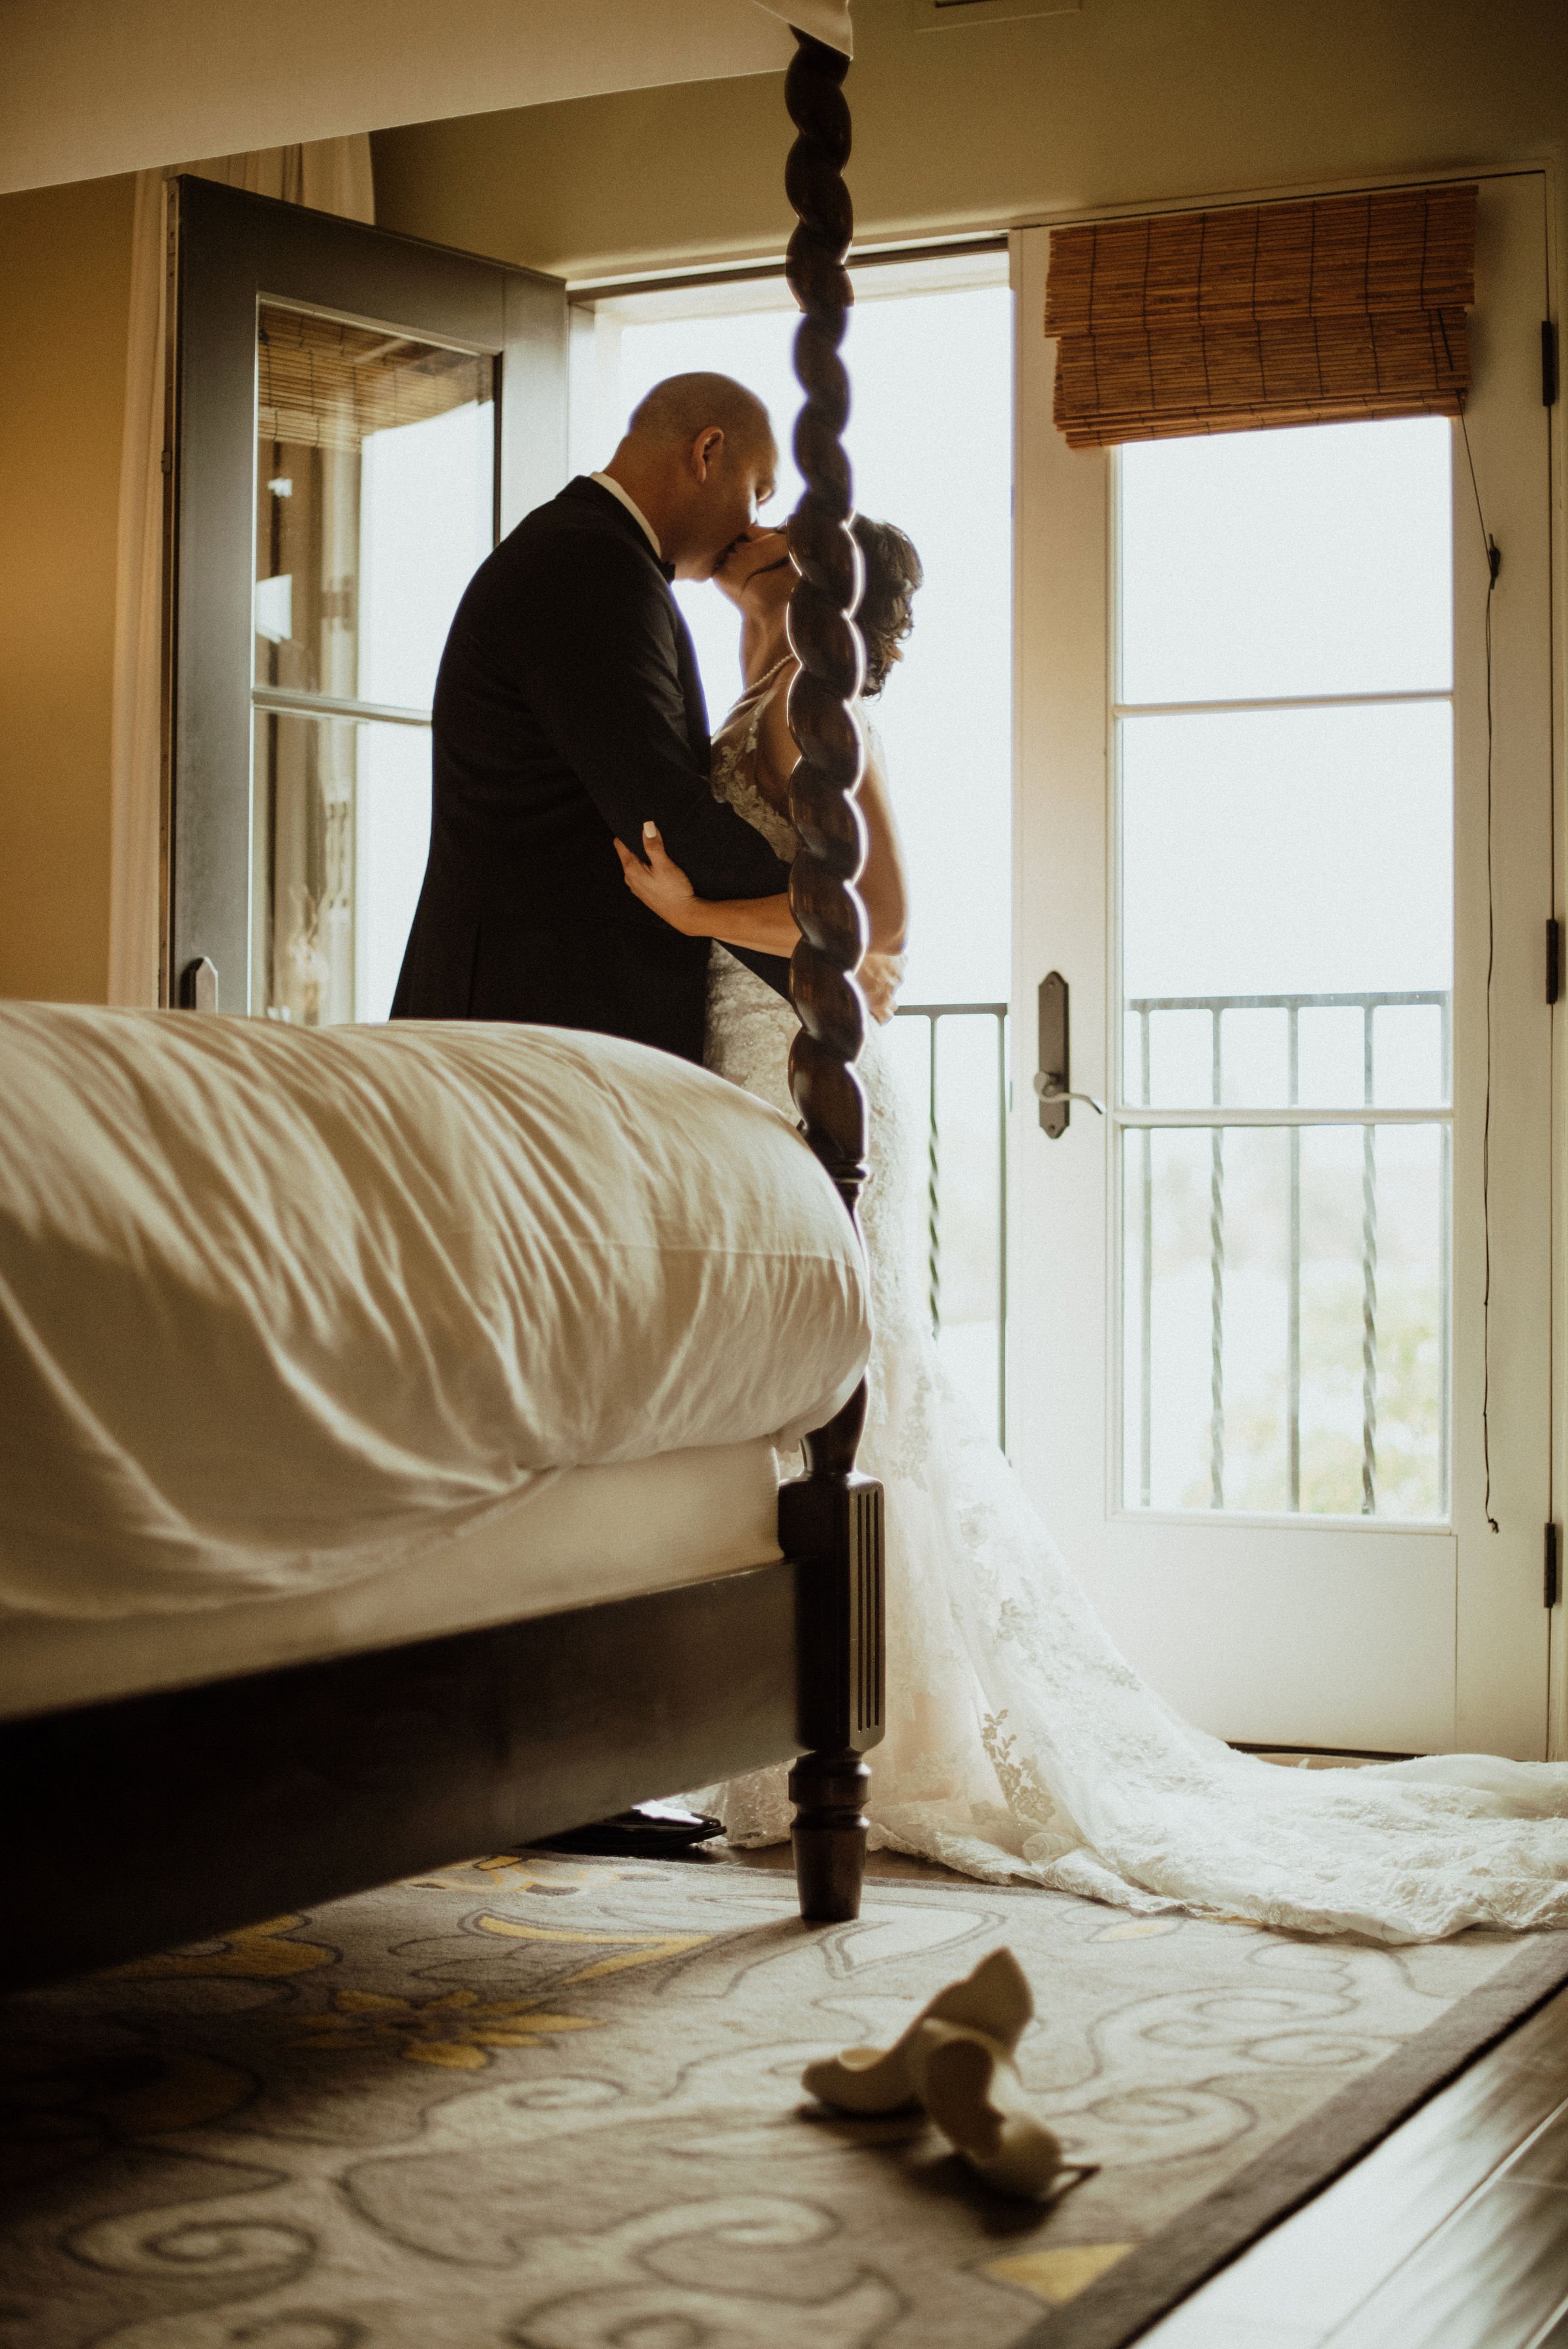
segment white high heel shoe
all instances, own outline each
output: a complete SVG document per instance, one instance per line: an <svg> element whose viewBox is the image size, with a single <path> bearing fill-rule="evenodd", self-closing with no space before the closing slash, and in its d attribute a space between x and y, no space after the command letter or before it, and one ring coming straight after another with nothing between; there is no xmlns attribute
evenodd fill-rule
<svg viewBox="0 0 1568 2349"><path fill-rule="evenodd" d="M1005 1947L992 1953L965 1979L940 1992L888 2050L856 2047L806 2067L802 2085L836 2109L861 2115L891 2113L918 2103L983 2181L996 2191L1032 2200L1091 2174L1095 2165L1065 2164L1058 2138L1031 2112L1012 2056L1034 2010L1029 1983L1015 1958Z"/></svg>
<svg viewBox="0 0 1568 2349"><path fill-rule="evenodd" d="M1034 2013L1029 1983L1012 1952L1002 1947L981 1961L969 1976L940 1992L888 2050L852 2046L836 2057L808 2064L801 2078L805 2089L839 2110L866 2115L892 2113L920 2100L910 2060L917 2034L928 2024L940 2023L979 2030L1012 2054Z"/></svg>
<svg viewBox="0 0 1568 2349"><path fill-rule="evenodd" d="M1039 2199L1055 2184L1065 2168L1059 2140L1031 2111L1009 2047L982 2031L932 2020L919 2024L909 2056L919 2100L930 2118L984 2181L997 2190L1022 2199Z"/></svg>

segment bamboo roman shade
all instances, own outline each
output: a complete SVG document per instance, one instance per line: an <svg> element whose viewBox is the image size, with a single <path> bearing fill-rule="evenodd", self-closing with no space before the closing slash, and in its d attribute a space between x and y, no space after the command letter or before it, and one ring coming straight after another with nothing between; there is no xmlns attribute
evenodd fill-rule
<svg viewBox="0 0 1568 2349"><path fill-rule="evenodd" d="M1072 446L1089 447L1154 438L1345 419L1459 413L1470 380L1465 309L1472 301L1477 186L1469 183L1073 225L1052 234L1044 332L1059 338L1054 418Z"/></svg>
<svg viewBox="0 0 1568 2349"><path fill-rule="evenodd" d="M261 312L258 337L258 439L357 451L367 434L429 418L492 396L493 362L486 357L305 314L267 305Z"/></svg>

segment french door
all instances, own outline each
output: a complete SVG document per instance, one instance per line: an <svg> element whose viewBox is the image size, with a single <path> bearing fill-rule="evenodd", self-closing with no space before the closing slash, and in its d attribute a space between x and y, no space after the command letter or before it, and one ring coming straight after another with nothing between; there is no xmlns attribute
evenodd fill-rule
<svg viewBox="0 0 1568 2349"><path fill-rule="evenodd" d="M1011 1447L1037 1500L1124 1651L1184 1713L1234 1741L1367 1751L1544 1752L1549 1661L1542 1552L1550 1511L1551 1039L1544 947L1552 904L1548 432L1540 367L1546 279L1544 181L1525 172L1481 182L1469 433L1444 419L1344 425L1072 451L1051 426L1053 347L1039 335L1049 232L1019 233L1016 934L1012 1258ZM1035 990L1050 972L1044 1059L1054 1068L1064 1011L1075 1102L1035 1114ZM1478 502L1502 557L1491 599Z"/></svg>
<svg viewBox="0 0 1568 2349"><path fill-rule="evenodd" d="M314 1024L386 1016L426 860L430 817L430 718L436 667L456 601L495 538L566 480L566 289L553 280L190 177L174 191L171 369L171 456L166 719L168 792L163 998Z"/></svg>

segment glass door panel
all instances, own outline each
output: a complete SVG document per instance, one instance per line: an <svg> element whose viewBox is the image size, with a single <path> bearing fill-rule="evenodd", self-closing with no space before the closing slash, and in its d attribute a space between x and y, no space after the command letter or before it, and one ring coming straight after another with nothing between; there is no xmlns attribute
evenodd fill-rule
<svg viewBox="0 0 1568 2349"><path fill-rule="evenodd" d="M1312 428L1143 444L1121 452L1116 573L1120 695L1116 710L1122 1056L1115 1119L1122 1133L1121 1497L1125 1508L1444 1520L1448 1506L1450 1041L1453 955L1453 754L1449 425L1426 419L1408 424Z"/></svg>
<svg viewBox="0 0 1568 2349"><path fill-rule="evenodd" d="M1541 176L1520 172L1482 185L1473 382L1464 419L1350 424L1073 450L1053 426L1054 346L1019 337L1017 995L1057 970L1071 989L1073 1085L1083 1092L1059 1140L1039 1131L1023 1051L1015 1068L1010 1442L1033 1494L1123 1651L1185 1713L1225 1738L1352 1750L1542 1752L1553 1612L1542 1605L1543 1526L1554 1513L1551 1480L1552 1019L1542 988L1544 922L1552 910L1549 420L1539 401L1547 207ZM1021 317L1043 309L1050 232L1015 237ZM1504 562L1490 599L1477 492Z"/></svg>
<svg viewBox="0 0 1568 2349"><path fill-rule="evenodd" d="M429 709L441 647L457 600L493 542L494 444L492 358L265 305L258 319L255 680L257 686Z"/></svg>
<svg viewBox="0 0 1568 2349"><path fill-rule="evenodd" d="M369 702L428 707L433 699L437 671L452 615L473 573L493 545L494 415L489 387L489 361L472 361L472 397L430 418L369 432L361 442L358 564L360 586L359 694Z"/></svg>
<svg viewBox="0 0 1568 2349"><path fill-rule="evenodd" d="M387 1017L423 871L430 832L430 713L441 649L458 601L492 543L496 465L492 357L265 304L258 321L252 1004L272 1016L311 1026Z"/></svg>
<svg viewBox="0 0 1568 2349"><path fill-rule="evenodd" d="M1410 993L1446 997L1452 980L1452 718L1448 698L1140 716L1125 708L1120 722L1121 936L1128 1087L1139 1087L1144 1006L1167 1005L1155 1025L1162 1030L1183 1001L1201 1014L1182 1045L1176 1027L1151 1038L1153 1100L1175 1107L1182 1089L1204 1101L1242 1101L1261 1087L1281 1104L1290 1099L1286 1001L1363 994L1376 1001ZM1333 1024L1309 1019L1304 1040L1314 1084L1334 1066L1345 1104L1364 1100L1359 1052L1345 1057L1329 1042ZM1215 1094L1200 1034L1209 1009L1235 1006L1224 1019L1222 1090ZM1401 1083L1393 1029L1381 1033L1384 1081ZM1274 1019L1242 1017L1258 999L1277 999Z"/></svg>
<svg viewBox="0 0 1568 2349"><path fill-rule="evenodd" d="M1130 1129L1123 1133L1123 1506L1129 1508L1375 1516L1440 1522L1448 1511L1449 1155L1446 1123Z"/></svg>
<svg viewBox="0 0 1568 2349"><path fill-rule="evenodd" d="M431 823L430 738L426 727L263 709L256 712L253 802L255 825L252 868L254 876L253 1006L267 1016L309 1026L387 1018L424 871Z"/></svg>
<svg viewBox="0 0 1568 2349"><path fill-rule="evenodd" d="M360 721L358 727L354 881L355 901L355 1018L377 1021L388 1018L425 871L431 831L431 792L430 742L427 732L407 726Z"/></svg>
<svg viewBox="0 0 1568 2349"><path fill-rule="evenodd" d="M903 1007L884 1033L924 1143L924 1180L904 1239L911 1293L924 1299L939 1350L981 1421L1002 1443L1005 1433L1006 1154L1006 1004Z"/></svg>
<svg viewBox="0 0 1568 2349"><path fill-rule="evenodd" d="M213 984L223 1012L273 1011L311 1023L385 1015L428 819L430 713L440 656L456 604L497 531L557 492L566 477L566 307L561 282L186 175L171 190L173 449L169 485L172 585L169 622L167 876L163 957L165 999L182 1002Z"/></svg>
<svg viewBox="0 0 1568 2349"><path fill-rule="evenodd" d="M1449 511L1450 427L1443 419L1420 419L1134 443L1120 451L1120 645L1122 692L1144 705L1449 689L1452 683L1452 577Z"/></svg>

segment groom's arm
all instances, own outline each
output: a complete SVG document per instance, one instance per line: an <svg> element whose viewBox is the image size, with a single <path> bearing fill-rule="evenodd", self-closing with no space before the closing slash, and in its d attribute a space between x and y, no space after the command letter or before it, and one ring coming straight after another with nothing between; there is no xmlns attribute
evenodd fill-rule
<svg viewBox="0 0 1568 2349"><path fill-rule="evenodd" d="M532 582L514 616L520 685L530 707L614 833L639 857L645 821L655 823L669 852L704 896L744 899L785 890L789 873L756 831L712 794L710 780L692 756L677 666L671 612L660 583L638 551L595 535L569 547L558 564Z"/></svg>

